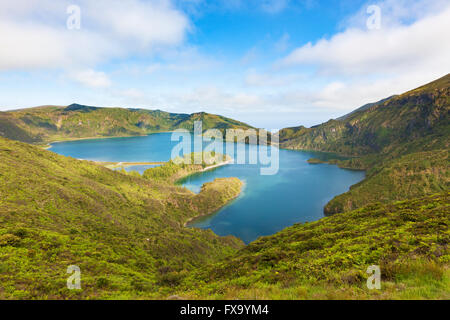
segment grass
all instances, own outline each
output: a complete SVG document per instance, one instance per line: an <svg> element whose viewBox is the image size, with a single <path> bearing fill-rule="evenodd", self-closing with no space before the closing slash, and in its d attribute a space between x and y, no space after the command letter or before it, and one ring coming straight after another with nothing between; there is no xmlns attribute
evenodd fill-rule
<svg viewBox="0 0 450 320"><path fill-rule="evenodd" d="M418 152L402 156L376 164L368 171L365 179L361 182L351 187L349 191L343 194L337 196L326 205L324 210L326 214L332 214L352 210L370 203L377 202L389 203L393 201L417 197L424 195L445 191L450 189L450 175L448 155L448 150L434 150L436 151Z"/></svg>
<svg viewBox="0 0 450 320"><path fill-rule="evenodd" d="M198 195L175 185L178 180L224 160L222 155L214 155L212 163L184 164L173 161L139 174L112 171L96 163L68 158L22 143L0 138L0 299L155 299L175 296L199 299L450 299L449 248L449 194L448 149L449 75L430 84L352 113L343 120L334 120L312 128L297 127L283 130L280 135L281 147L315 150L355 156L348 159L327 159L342 167L368 170L366 179L330 202L325 210L333 215L312 223L297 224L271 236L260 238L246 247L237 237L217 237L213 232L184 227L190 219L215 212L239 194L243 183L236 178L218 179L204 185ZM99 136L135 135L177 127L191 129L194 120L204 120L204 128L246 127L241 123L218 116L205 114L180 115L154 111L123 109L105 109L74 105L69 108L45 107L0 114L0 135L37 144L44 141ZM368 290L366 268L371 265L380 265L382 277L382 290ZM70 264L81 267L82 290L67 290L67 268ZM311 164L324 162L312 158Z"/></svg>
<svg viewBox="0 0 450 320"><path fill-rule="evenodd" d="M387 204L373 204L354 211L339 214L310 223L294 225L274 235L261 238L242 249L231 257L196 271L183 282L182 288L177 294L191 298L199 298L204 297L234 299L450 299L449 266L450 259L448 247L450 240L449 226L450 220L450 193L446 192L427 197ZM369 265L380 265L382 277L382 290L369 290L366 286L367 277L366 270Z"/></svg>
<svg viewBox="0 0 450 320"><path fill-rule="evenodd" d="M162 296L187 273L207 263L231 254L244 245L241 241L233 237L218 237L210 231L187 228L183 225L191 218L216 211L240 193L241 182L236 179L222 179L211 183L198 195L166 181L142 178L113 171L91 162L67 158L33 146L0 138L0 280L1 284L0 298L5 299L128 298L153 298ZM82 290L71 291L66 288L66 270L69 265L79 265L82 273Z"/></svg>

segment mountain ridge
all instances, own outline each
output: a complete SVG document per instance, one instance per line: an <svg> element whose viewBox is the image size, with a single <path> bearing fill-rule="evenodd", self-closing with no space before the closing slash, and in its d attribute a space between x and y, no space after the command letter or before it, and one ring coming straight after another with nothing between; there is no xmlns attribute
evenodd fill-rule
<svg viewBox="0 0 450 320"><path fill-rule="evenodd" d="M223 132L227 129L249 129L253 127L245 123L218 115L200 112L190 114L178 113L171 113L159 110L153 110L134 108L105 108L83 105L74 103L68 106L42 106L31 108L0 112L0 136L28 143L41 144L57 141L86 138L116 137L123 136L136 136L179 129L193 130L194 121L203 120L203 130L217 128Z"/></svg>
<svg viewBox="0 0 450 320"><path fill-rule="evenodd" d="M284 148L323 151L356 156L366 155L372 153L387 152L395 145L406 143L417 138L448 129L449 124L450 100L450 74L447 75L430 83L399 95L388 98L375 103L364 106L344 116L344 120L333 119L319 125L309 128L303 126L287 128L280 130L280 146Z"/></svg>

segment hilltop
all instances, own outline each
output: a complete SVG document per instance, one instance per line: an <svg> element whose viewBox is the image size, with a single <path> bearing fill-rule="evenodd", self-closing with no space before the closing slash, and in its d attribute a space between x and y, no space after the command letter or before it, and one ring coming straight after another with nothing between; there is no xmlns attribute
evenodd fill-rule
<svg viewBox="0 0 450 320"><path fill-rule="evenodd" d="M45 106L4 112L0 112L0 136L24 142L37 144L55 141L85 138L92 138L145 135L152 133L171 131L181 128L193 131L194 121L202 121L204 130L215 128L223 131L227 129L248 129L252 127L244 123L218 115L201 112L192 114L172 113L157 110L114 108L104 108L75 104L67 106Z"/></svg>

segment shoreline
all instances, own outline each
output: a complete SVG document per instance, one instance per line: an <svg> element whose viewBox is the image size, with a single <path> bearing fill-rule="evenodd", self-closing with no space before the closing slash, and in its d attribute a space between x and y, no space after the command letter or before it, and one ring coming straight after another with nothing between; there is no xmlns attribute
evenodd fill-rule
<svg viewBox="0 0 450 320"><path fill-rule="evenodd" d="M163 165L167 162L114 162L96 161L92 161L107 168L112 169L124 167L136 166L143 165Z"/></svg>
<svg viewBox="0 0 450 320"><path fill-rule="evenodd" d="M181 186L183 180L189 178L187 177L193 176L200 173L204 173L204 172L218 168L229 164L234 163L234 160L227 156L229 159L223 162L207 167L204 168L198 171L190 172L183 176L178 178L173 182L175 185L179 185ZM188 190L195 194L197 194L196 193L190 190Z"/></svg>
<svg viewBox="0 0 450 320"><path fill-rule="evenodd" d="M199 172L205 172L219 167L224 166L229 164L234 163L233 159L230 159L224 162L207 167L206 167Z"/></svg>
<svg viewBox="0 0 450 320"><path fill-rule="evenodd" d="M47 149L51 147L51 144L58 143L77 141L87 140L106 139L120 138L137 137L143 137L148 136L153 134L166 133L170 133L175 131L158 131L140 135L134 135L114 136L104 137L106 136L93 137L73 138L69 138L61 140L49 141L42 141L48 145L44 147L41 145L42 148ZM312 149L296 149L289 147L280 147L280 143L276 144L268 144L268 146L274 146L278 148L283 150L294 151L299 151L315 153L323 153L333 155L335 155L346 158L356 158L361 157L356 155L350 155L329 151L324 151ZM223 142L231 142L225 140Z"/></svg>
<svg viewBox="0 0 450 320"><path fill-rule="evenodd" d="M153 132L145 134L139 135L134 135L114 136L107 136L89 137L73 138L69 138L61 140L56 140L44 141L42 142L46 144L46 146L40 145L36 145L41 147L46 150L52 147L52 144L58 143L69 142L77 141L90 140L105 139L122 138L143 137L148 136L154 134L165 133L169 133L174 131L159 131L157 132Z"/></svg>
<svg viewBox="0 0 450 320"><path fill-rule="evenodd" d="M241 181L241 188L239 192L236 196L232 198L226 203L222 206L213 211L193 217L189 218L183 225L183 227L185 227L190 228L189 224L193 221L201 218L204 217L217 214L217 213L225 207L229 205L233 202L240 196L241 196L244 188L245 188L246 184L245 182L241 180L239 178L239 181ZM192 227L195 228L197 227Z"/></svg>
<svg viewBox="0 0 450 320"><path fill-rule="evenodd" d="M49 149L53 143L60 143L64 142L84 140L103 139L119 138L132 137L141 137L148 136L152 134L167 133L172 131L165 131L161 132L157 132L151 133L144 135L125 136L103 137L95 137L77 138L65 140L60 140L47 143L49 145L43 149ZM282 150L298 152L321 153L338 156L346 158L358 158L358 156L352 155L347 155L334 152L317 150L305 149L297 149L282 147L281 148L279 144L274 146ZM232 202L242 194L242 188L241 192L235 197L218 209L208 213L193 217L187 220L183 225L185 227L189 227L188 225L194 220L207 216L212 215L219 211ZM200 171L190 173L183 177L178 179L174 183L176 186L179 180L180 181L192 175L205 172L226 165L233 163L233 159L230 159L222 163L205 168ZM146 165L163 164L167 162L129 162L131 163L122 162L123 166L142 165ZM362 171L367 172L367 169L345 168L340 166L336 163L330 163L329 160L322 162L325 164L338 166L340 169L347 170ZM105 166L106 168L111 169L116 168L121 166L114 166L111 168ZM93 161L101 165L103 165L101 161ZM365 175L364 179L359 182L367 180L367 175ZM339 194L340 195L346 193L346 192ZM311 165L315 165L310 163L309 163ZM327 207L325 205L323 208Z"/></svg>

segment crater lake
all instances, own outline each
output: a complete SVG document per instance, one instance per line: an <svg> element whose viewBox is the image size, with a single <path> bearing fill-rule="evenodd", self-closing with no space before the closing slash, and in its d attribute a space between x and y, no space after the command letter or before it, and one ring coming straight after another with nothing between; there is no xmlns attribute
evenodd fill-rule
<svg viewBox="0 0 450 320"><path fill-rule="evenodd" d="M361 171L342 169L334 165L324 164L310 164L306 161L311 158L325 159L328 155L321 153L279 149L279 169L276 175L260 175L260 165L248 164L230 164L190 176L179 183L194 192L199 192L203 184L224 177L237 177L245 183L244 187L240 196L217 212L211 215L195 219L188 226L209 229L222 236L233 235L248 243L261 236L270 235L296 223L311 222L324 217L323 208L333 197L347 191L350 186L364 179L365 173ZM170 160L173 148L180 142L171 140L172 133L159 133L146 136L118 138L94 139L52 143L49 150L59 154L85 160L113 162L161 162ZM246 154L257 153L259 145L245 145ZM141 173L149 167L137 166L133 168ZM230 148L224 148L224 153L232 154L225 151ZM235 148L234 157L237 153Z"/></svg>

